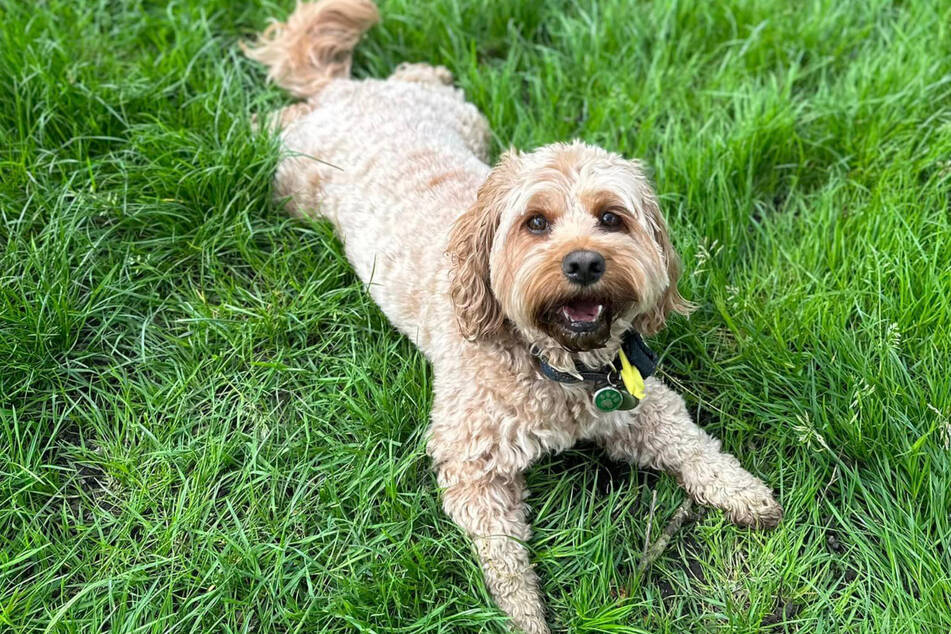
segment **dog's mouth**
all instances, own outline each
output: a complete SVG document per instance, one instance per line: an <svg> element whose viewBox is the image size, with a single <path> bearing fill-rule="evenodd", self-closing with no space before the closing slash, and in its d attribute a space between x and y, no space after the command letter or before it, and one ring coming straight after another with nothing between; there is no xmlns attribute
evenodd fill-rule
<svg viewBox="0 0 951 634"><path fill-rule="evenodd" d="M582 297L557 302L542 312L538 320L541 329L568 350L577 351L591 350L602 346L609 336L613 313L611 304L605 298L591 297Z"/></svg>
<svg viewBox="0 0 951 634"><path fill-rule="evenodd" d="M607 316L605 304L598 300L588 300L582 299L566 303L558 307L558 315L566 328L575 333L589 332L596 329L600 323L604 321L603 317Z"/></svg>

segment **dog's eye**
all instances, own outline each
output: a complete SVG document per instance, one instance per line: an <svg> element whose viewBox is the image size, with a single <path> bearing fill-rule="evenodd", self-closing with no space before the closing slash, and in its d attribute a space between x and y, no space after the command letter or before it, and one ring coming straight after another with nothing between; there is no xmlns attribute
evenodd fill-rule
<svg viewBox="0 0 951 634"><path fill-rule="evenodd" d="M543 233L548 229L549 225L547 218L539 213L527 219L526 225L529 230L534 233Z"/></svg>
<svg viewBox="0 0 951 634"><path fill-rule="evenodd" d="M599 220L601 225L607 228L617 228L622 225L622 221L619 215L610 211L605 211L600 215Z"/></svg>

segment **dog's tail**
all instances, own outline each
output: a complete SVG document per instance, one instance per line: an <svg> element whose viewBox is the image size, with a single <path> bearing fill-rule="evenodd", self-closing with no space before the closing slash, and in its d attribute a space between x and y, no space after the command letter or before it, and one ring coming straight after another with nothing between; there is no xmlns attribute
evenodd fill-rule
<svg viewBox="0 0 951 634"><path fill-rule="evenodd" d="M269 79L299 98L307 98L316 94L332 79L349 77L353 50L363 33L379 20L378 7L370 0L321 0L311 3L299 3L285 23L274 22L263 31L252 46L241 43L246 56L267 66Z"/></svg>

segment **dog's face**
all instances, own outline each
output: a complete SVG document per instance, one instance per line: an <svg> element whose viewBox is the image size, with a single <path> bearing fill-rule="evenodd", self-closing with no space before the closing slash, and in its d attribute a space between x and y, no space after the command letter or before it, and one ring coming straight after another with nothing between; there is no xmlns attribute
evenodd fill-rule
<svg viewBox="0 0 951 634"><path fill-rule="evenodd" d="M548 145L529 154L506 153L480 190L477 202L454 226L448 251L454 258L451 292L463 334L472 339L492 335L507 319L530 343L545 349L553 343L571 352L593 351L619 341L623 332L633 326L647 335L659 330L671 310L685 311L687 306L675 289L680 268L654 195L638 163L581 143Z"/></svg>

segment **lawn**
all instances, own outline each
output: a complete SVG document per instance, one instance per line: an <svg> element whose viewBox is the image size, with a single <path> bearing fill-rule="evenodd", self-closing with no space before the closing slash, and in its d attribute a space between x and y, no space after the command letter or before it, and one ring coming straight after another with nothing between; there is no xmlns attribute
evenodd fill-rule
<svg viewBox="0 0 951 634"><path fill-rule="evenodd" d="M423 446L432 377L423 357L388 325L348 266L328 225L291 220L271 198L270 179L281 152L275 140L252 132L250 116L289 103L240 52L236 43L292 9L292 1L182 0L0 0L0 395L0 630L23 632L266 632L503 632L506 620L492 605L468 543L443 513ZM655 535L684 498L674 478L610 462L591 446L547 458L528 473L535 536L531 542L555 630L577 632L948 632L951 628L951 217L951 1L761 1L690 3L675 0L524 3L392 0L357 52L355 74L382 77L404 59L444 64L494 126L494 153L577 137L647 161L687 269L680 290L700 307L653 339L667 380L683 391L698 421L777 491L787 515L778 530L762 533L735 528L714 510L683 526L646 574L637 571L649 523Z"/></svg>

